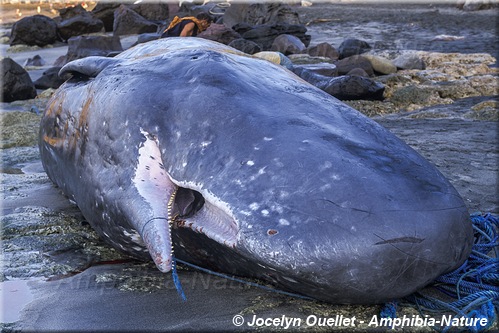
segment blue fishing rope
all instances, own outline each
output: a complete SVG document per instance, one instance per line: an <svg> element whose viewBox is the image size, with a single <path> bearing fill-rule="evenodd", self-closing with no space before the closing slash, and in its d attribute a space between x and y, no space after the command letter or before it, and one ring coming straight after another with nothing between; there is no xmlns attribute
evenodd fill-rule
<svg viewBox="0 0 499 333"><path fill-rule="evenodd" d="M271 287L264 286L257 283L252 282L232 276L210 270L193 264L174 257L174 261L177 261L182 264L200 271L223 278L227 279L247 285L259 288L268 291L289 296L309 300L313 300L312 298L305 296L276 289ZM175 270L174 277L174 282L176 287L180 294L179 288L182 289L180 285L176 271ZM178 286L175 282L176 279L178 282Z"/></svg>
<svg viewBox="0 0 499 333"><path fill-rule="evenodd" d="M396 301L392 301L385 304L383 308L381 309L380 313L380 317L383 318L392 318L392 319L397 317L396 313L397 309L397 303Z"/></svg>
<svg viewBox="0 0 499 333"><path fill-rule="evenodd" d="M187 299L185 295L179 279L178 274L176 268L176 261L179 260L174 257L172 257L172 276L174 284L179 295L185 302Z"/></svg>
<svg viewBox="0 0 499 333"><path fill-rule="evenodd" d="M423 316L425 312L438 313L453 313L455 317L464 317L477 319L486 318L488 323L484 326L480 326L478 319L476 326L460 327L461 331L465 329L471 332L483 332L490 328L497 319L496 309L499 305L499 219L489 213L485 214L477 213L470 216L474 232L474 242L471 255L462 266L452 272L440 276L428 287L398 302L416 307ZM381 311L380 316L394 318L396 315L396 301L385 304ZM436 331L445 332L449 331L452 327L434 327ZM435 290L446 296L446 300L439 299L435 295ZM433 291L432 296L428 295L424 291Z"/></svg>

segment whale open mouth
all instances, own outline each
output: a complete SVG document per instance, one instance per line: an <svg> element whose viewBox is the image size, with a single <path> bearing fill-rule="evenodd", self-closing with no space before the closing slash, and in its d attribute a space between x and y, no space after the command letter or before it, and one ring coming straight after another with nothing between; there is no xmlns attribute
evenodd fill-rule
<svg viewBox="0 0 499 333"><path fill-rule="evenodd" d="M172 203L169 207L169 222L173 227L182 228L189 228L196 232L205 234L208 237L224 245L233 247L236 243L239 229L238 225L234 218L227 210L213 202L206 200L202 194L195 190L184 187L177 187L171 198Z"/></svg>
<svg viewBox="0 0 499 333"><path fill-rule="evenodd" d="M189 229L193 232L203 234L207 237L219 243L229 247L235 247L239 228L234 218L221 207L219 207L214 203L207 201L201 193L195 190L175 185L175 189L170 198L168 205L168 217L170 244L159 243L154 245L171 249L171 255L174 255L174 248L171 234L176 229L180 228Z"/></svg>
<svg viewBox="0 0 499 333"><path fill-rule="evenodd" d="M192 217L205 205L205 200L203 196L197 191L181 187L179 187L176 192L175 199L174 197L173 215L177 219L187 219Z"/></svg>
<svg viewBox="0 0 499 333"><path fill-rule="evenodd" d="M158 269L164 272L170 271L172 262L173 245L171 233L173 228L188 228L195 232L204 234L209 238L225 246L234 247L236 243L239 230L238 224L230 211L223 202L207 191L187 182L178 181L173 179L164 167L157 137L141 129L142 133L146 139L139 147L137 163L134 177L132 181L143 200L129 205L125 208L131 211L132 220L130 221L134 228L138 231ZM139 205L146 208L134 210L141 211L140 216L135 215L130 206Z"/></svg>
<svg viewBox="0 0 499 333"><path fill-rule="evenodd" d="M183 187L179 187L171 182L172 186L167 188L167 192L171 193L168 201L166 217L156 218L152 218L142 225L142 227L136 226L138 231L145 243L152 258L159 269L164 272L168 272L171 268L172 258L174 251L172 237L172 231L179 228L189 229L193 232L203 234L207 237L225 246L231 247L235 247L239 230L239 227L235 219L222 208L213 203L206 200L200 192Z"/></svg>

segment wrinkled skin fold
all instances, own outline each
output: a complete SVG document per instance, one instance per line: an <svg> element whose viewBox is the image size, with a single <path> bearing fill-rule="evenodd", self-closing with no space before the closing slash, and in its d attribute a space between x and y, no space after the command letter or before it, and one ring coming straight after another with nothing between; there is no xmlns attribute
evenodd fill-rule
<svg viewBox="0 0 499 333"><path fill-rule="evenodd" d="M461 265L471 252L472 230L467 209L457 192L435 167L387 130L358 112L300 79L285 68L248 56L221 44L196 38L180 39L172 38L141 44L113 58L90 57L67 64L60 73L74 75L53 96L42 118L40 132L40 150L44 167L49 176L79 207L87 220L101 236L118 249L144 259L152 258L162 272L171 270L172 249L178 258L204 267L242 276L255 277L274 283L281 288L333 303L375 303L405 296L426 285L438 276Z"/></svg>

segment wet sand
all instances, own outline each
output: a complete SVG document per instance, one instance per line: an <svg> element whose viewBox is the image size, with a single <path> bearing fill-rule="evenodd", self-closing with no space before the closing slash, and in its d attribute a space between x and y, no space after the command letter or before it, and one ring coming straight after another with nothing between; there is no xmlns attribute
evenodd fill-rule
<svg viewBox="0 0 499 333"><path fill-rule="evenodd" d="M179 265L179 277L187 297L186 303L178 296L170 275L160 274L153 264L135 261L117 252L98 239L77 208L54 187L43 171L37 150L35 133L32 139L1 151L2 163L1 183L2 199L2 244L4 265L1 280L18 281L11 284L2 283L2 331L43 332L58 331L237 331L268 330L273 327L248 327L254 315L261 318L297 318L301 325L289 327L294 330L353 332L358 331L385 331L385 328L367 325L374 316L379 317L380 305L358 306L333 305L281 295L205 273ZM327 6L322 4L299 10L313 37L312 42L328 41L336 46L346 37L364 38L381 49L407 48L412 40L414 49L426 50L439 49L497 53L497 44L490 44L496 29L490 11L465 14L449 6L407 5L366 6L338 4ZM462 195L471 213L477 211L499 213L498 192L499 157L498 122L464 119L461 112L482 101L491 100L495 97L478 97L462 100L451 105L436 105L420 111L373 117L378 122L392 131L436 165ZM335 318L336 314L357 319L355 327L345 325L329 327L305 324L308 317ZM466 39L437 44L430 40L434 34L467 35ZM14 131L30 134L39 117L33 113L31 118ZM410 307L400 307L397 315L417 315L417 311ZM66 52L62 49L44 50L44 57L54 57ZM431 327L410 327L409 331L434 332ZM429 111L448 114L442 118L425 116ZM9 106L17 110L29 109L29 103ZM13 56L21 59L33 55L23 52ZM234 325L234 319L244 318L243 326ZM3 129L2 142L9 133ZM318 19L332 20L328 22L312 22ZM22 301L17 305L12 302L14 298ZM465 19L465 28L459 21Z"/></svg>

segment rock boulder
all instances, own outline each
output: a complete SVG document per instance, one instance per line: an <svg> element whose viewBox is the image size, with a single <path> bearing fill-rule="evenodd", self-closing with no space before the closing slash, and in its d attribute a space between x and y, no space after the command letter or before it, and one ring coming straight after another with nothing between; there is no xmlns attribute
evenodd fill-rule
<svg viewBox="0 0 499 333"><path fill-rule="evenodd" d="M22 18L13 25L11 33L10 45L17 45L21 44L30 45L44 46L55 43L58 39L56 22L52 19L43 15L35 15Z"/></svg>
<svg viewBox="0 0 499 333"><path fill-rule="evenodd" d="M9 58L2 58L0 61L0 67L2 71L2 94L3 102L12 102L18 100L25 100L35 98L37 94L36 89L28 73L18 64L13 60Z"/></svg>
<svg viewBox="0 0 499 333"><path fill-rule="evenodd" d="M80 5L73 7L69 7L60 11L62 21L57 24L60 36L65 40L68 40L70 37L99 32L105 31L104 27L104 23L99 19L95 18Z"/></svg>
<svg viewBox="0 0 499 333"><path fill-rule="evenodd" d="M158 24L157 24L146 19L136 12L124 5L122 5L115 10L114 15L113 33L117 36L124 35L137 34L157 32Z"/></svg>

